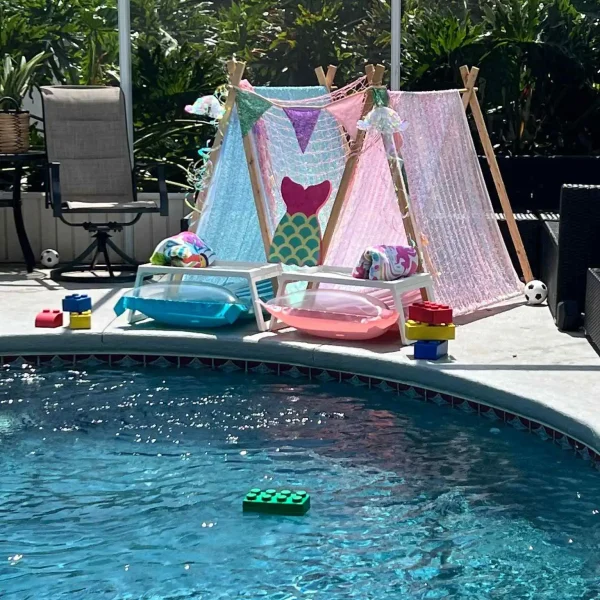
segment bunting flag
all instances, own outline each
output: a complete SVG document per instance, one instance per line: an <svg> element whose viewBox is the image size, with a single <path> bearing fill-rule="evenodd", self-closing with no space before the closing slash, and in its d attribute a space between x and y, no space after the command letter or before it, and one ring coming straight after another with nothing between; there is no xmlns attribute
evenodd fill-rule
<svg viewBox="0 0 600 600"><path fill-rule="evenodd" d="M268 100L258 95L240 90L238 89L236 99L239 119L241 128L242 136L246 136L255 124L260 118L272 105Z"/></svg>
<svg viewBox="0 0 600 600"><path fill-rule="evenodd" d="M302 153L304 153L307 147L320 115L320 109L316 108L282 108L291 122L295 132Z"/></svg>
<svg viewBox="0 0 600 600"><path fill-rule="evenodd" d="M342 125L351 138L355 140L358 132L357 123L361 117L365 98L365 94L354 94L342 100L325 107L328 112L333 115L340 125Z"/></svg>

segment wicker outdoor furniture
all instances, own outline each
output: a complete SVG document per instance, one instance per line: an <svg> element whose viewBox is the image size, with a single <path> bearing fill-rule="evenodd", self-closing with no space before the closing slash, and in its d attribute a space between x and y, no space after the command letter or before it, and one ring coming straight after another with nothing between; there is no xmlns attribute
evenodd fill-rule
<svg viewBox="0 0 600 600"><path fill-rule="evenodd" d="M541 233L541 278L548 286L548 304L559 329L566 331L577 330L582 324L582 314L585 310L586 288L586 275L589 268L600 267L600 186L582 185L564 185L561 192L560 216L558 221L543 221Z"/></svg>
<svg viewBox="0 0 600 600"><path fill-rule="evenodd" d="M587 336L598 351L600 348L600 267L587 270L586 292L585 315L584 328Z"/></svg>

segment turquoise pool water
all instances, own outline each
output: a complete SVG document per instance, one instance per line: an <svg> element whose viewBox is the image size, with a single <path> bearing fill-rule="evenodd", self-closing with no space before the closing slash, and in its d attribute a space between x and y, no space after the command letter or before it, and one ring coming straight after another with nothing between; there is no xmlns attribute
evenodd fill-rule
<svg viewBox="0 0 600 600"><path fill-rule="evenodd" d="M407 600L440 598L590 600L600 597L598 473L560 448L485 419L372 390L206 371L146 370L52 370L25 368L0 372L0 596L3 600L248 599ZM247 489L266 486L304 488L312 494L312 510L302 519L242 514L241 501Z"/></svg>

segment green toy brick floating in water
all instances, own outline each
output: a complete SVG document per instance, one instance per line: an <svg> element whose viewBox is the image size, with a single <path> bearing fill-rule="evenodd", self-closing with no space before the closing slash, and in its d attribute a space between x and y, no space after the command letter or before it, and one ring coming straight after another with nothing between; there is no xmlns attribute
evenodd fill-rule
<svg viewBox="0 0 600 600"><path fill-rule="evenodd" d="M303 516L310 508L310 497L308 493L304 491L297 491L283 490L279 491L272 489L263 490L256 488L251 490L245 497L243 501L243 512L253 512L291 516Z"/></svg>

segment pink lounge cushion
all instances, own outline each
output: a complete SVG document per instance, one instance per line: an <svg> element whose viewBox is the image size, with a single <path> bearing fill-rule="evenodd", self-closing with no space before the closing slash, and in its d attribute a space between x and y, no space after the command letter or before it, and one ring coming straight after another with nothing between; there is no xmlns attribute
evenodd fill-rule
<svg viewBox="0 0 600 600"><path fill-rule="evenodd" d="M372 339L381 335L397 323L398 313L389 309L380 301L368 295L340 290L318 289L297 292L274 299L264 305L269 313L287 325L314 336L335 339L360 340Z"/></svg>

